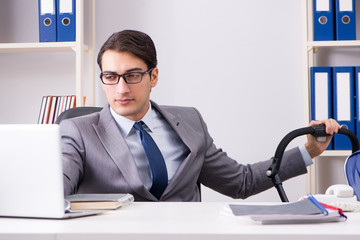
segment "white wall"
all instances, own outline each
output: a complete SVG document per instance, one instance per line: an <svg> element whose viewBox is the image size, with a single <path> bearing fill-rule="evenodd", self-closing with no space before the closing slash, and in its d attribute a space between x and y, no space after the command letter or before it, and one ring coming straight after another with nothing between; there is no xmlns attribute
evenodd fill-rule
<svg viewBox="0 0 360 240"><path fill-rule="evenodd" d="M305 125L304 96L302 77L302 65L301 0L258 0L254 1L240 0L96 0L96 53L107 38L114 32L126 29L136 29L148 33L153 39L157 48L160 74L159 85L153 90L152 99L161 104L194 106L198 108L207 122L209 130L216 144L241 163L251 163L270 158L284 135L290 131ZM74 92L73 79L74 70L70 54L48 54L14 55L8 54L0 56L0 106L2 110L0 117L0 123L20 122L31 123L36 122L41 96L48 94L70 94ZM0 41L37 41L37 21L36 14L30 18L36 23L26 23L34 31L22 32L16 24L16 29L10 28L0 15ZM286 182L284 186L290 200L296 200L305 193L305 177L301 176ZM36 12L37 0L1 0L1 14L4 6L12 9L15 3L20 1L24 10L31 9ZM280 201L275 188L248 199L252 201ZM230 200L210 190L203 189L203 199L207 201ZM97 105L103 105L107 102L97 83ZM28 14L17 16L24 21L28 21ZM304 138L293 141L292 146L303 142ZM60 64L61 69L60 74L56 69Z"/></svg>

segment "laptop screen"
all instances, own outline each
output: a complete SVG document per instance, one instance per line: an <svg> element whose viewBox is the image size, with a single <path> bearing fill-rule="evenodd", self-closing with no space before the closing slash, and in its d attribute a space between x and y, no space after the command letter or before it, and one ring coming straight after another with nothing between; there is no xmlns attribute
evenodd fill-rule
<svg viewBox="0 0 360 240"><path fill-rule="evenodd" d="M8 124L6 125L0 125L0 191L1 195L0 200L0 216L39 217L61 217L64 213L63 177L62 168L59 125L53 124L44 125L30 124Z"/></svg>

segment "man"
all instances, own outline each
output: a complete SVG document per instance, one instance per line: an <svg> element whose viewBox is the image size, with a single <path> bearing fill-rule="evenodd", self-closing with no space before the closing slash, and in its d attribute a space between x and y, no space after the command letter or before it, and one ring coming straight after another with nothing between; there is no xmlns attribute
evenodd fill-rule
<svg viewBox="0 0 360 240"><path fill-rule="evenodd" d="M98 62L101 72L102 87L107 96L108 104L101 112L77 118L66 120L61 123L65 195L77 193L132 193L137 201L200 201L199 183L234 198L246 198L274 186L265 173L271 162L270 160L249 165L243 165L228 157L225 152L216 147L199 112L195 108L187 107L161 106L150 100L151 89L158 84L158 72L155 46L150 37L142 32L127 30L112 34L98 53ZM282 180L306 173L306 166L312 163L311 158L315 157L325 150L332 137L327 137L326 142L317 142L312 136L308 136L308 142L303 146L289 150L284 155L280 176ZM327 133L334 134L339 128L339 124L331 119L312 123L310 124L325 124Z"/></svg>

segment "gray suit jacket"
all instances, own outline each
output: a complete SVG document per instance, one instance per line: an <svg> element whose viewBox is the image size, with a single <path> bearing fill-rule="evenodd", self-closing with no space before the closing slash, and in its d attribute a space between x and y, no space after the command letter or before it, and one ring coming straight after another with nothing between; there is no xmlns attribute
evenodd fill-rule
<svg viewBox="0 0 360 240"><path fill-rule="evenodd" d="M65 195L77 193L130 193L134 195L136 201L158 201L155 197L145 188L139 176L135 162L121 133L107 106L101 112L85 116L62 121L60 125L62 137L63 166L64 174L64 187ZM265 173L271 162L270 160L248 165L243 165L228 157L226 153L216 147L199 112L195 108L185 107L160 106L152 102L153 106L162 114L189 149L189 153L165 190L160 201L200 201L198 182L216 191L234 198L246 198L274 186ZM300 152L298 148L294 148L284 154L280 175L282 181L307 172Z"/></svg>

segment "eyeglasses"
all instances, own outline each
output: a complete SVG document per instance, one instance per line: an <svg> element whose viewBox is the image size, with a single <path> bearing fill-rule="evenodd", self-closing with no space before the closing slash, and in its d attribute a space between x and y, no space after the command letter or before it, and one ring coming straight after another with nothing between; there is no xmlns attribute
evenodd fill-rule
<svg viewBox="0 0 360 240"><path fill-rule="evenodd" d="M152 68L144 72L132 72L126 73L121 75L113 73L102 73L100 74L100 78L103 84L108 85L115 85L119 83L121 76L127 84L136 84L141 82L144 75L151 72L154 69Z"/></svg>

